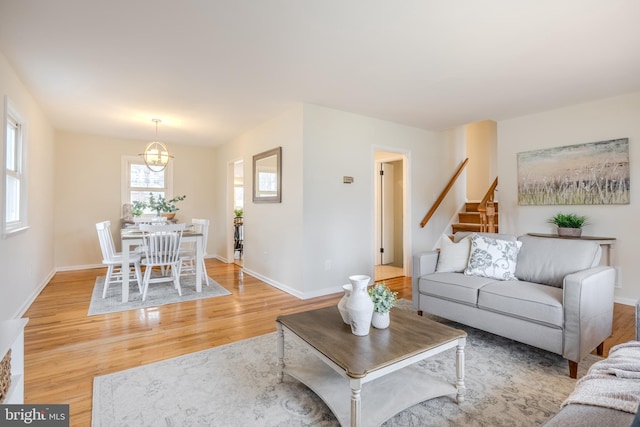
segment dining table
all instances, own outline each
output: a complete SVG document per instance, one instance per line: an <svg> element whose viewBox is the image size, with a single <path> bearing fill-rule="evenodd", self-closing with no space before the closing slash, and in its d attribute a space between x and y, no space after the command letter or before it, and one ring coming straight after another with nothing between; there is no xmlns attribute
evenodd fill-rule
<svg viewBox="0 0 640 427"><path fill-rule="evenodd" d="M183 232L181 241L185 243L195 242L196 268L196 292L202 292L202 282L206 279L205 272L202 268L204 255L203 244L203 234L192 230L187 229ZM130 263L129 259L135 248L143 245L143 233L136 227L124 228L121 231L122 251L122 271L128 271ZM123 274L122 285L122 302L128 302L129 298L129 286L130 278L128 274Z"/></svg>

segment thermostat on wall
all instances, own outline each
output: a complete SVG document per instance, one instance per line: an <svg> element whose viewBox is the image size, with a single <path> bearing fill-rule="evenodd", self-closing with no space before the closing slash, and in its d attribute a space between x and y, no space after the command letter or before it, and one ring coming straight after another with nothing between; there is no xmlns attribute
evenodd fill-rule
<svg viewBox="0 0 640 427"><path fill-rule="evenodd" d="M347 176L343 176L343 183L348 184L354 183L352 182L354 181L353 177Z"/></svg>

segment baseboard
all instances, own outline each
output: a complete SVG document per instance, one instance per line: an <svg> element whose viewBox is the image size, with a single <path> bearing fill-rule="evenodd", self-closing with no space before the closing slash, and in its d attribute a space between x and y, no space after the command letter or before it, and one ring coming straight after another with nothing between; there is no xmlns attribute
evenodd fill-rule
<svg viewBox="0 0 640 427"><path fill-rule="evenodd" d="M310 292L301 292L298 290L271 279L247 268L243 268L243 272L264 282L272 286L298 298L304 300L317 297L338 293L344 292L342 286L321 289Z"/></svg>
<svg viewBox="0 0 640 427"><path fill-rule="evenodd" d="M102 268L106 268L106 266L102 264L90 264L88 265L70 266L62 267L58 267L56 268L56 272L83 270Z"/></svg>
<svg viewBox="0 0 640 427"><path fill-rule="evenodd" d="M27 311L35 300L53 277L57 271L53 270L43 279L36 289L31 295L19 309L13 318L16 319L22 318Z"/></svg>
<svg viewBox="0 0 640 427"><path fill-rule="evenodd" d="M640 301L637 299L636 299L616 297L615 299L614 297L614 302L619 303L625 305L634 306Z"/></svg>
<svg viewBox="0 0 640 427"><path fill-rule="evenodd" d="M247 274L260 280L276 288L288 293L301 299L304 299L302 293L295 289L289 287L281 283L271 279L243 266L243 273Z"/></svg>
<svg viewBox="0 0 640 427"><path fill-rule="evenodd" d="M226 264L228 264L232 262L228 261L226 257L218 256L220 255L216 255L211 257L212 258L214 258Z"/></svg>

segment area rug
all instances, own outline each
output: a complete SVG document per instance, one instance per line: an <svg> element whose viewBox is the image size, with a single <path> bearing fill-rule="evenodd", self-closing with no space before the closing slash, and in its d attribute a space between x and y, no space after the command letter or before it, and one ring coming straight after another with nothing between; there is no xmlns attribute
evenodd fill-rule
<svg viewBox="0 0 640 427"><path fill-rule="evenodd" d="M94 378L92 422L93 427L125 426L338 426L336 419L321 399L303 385L286 375L283 383L276 382L276 334L266 335L99 377ZM386 422L383 426L538 426L558 411L561 404L574 387L576 381L569 378L567 362L557 355L471 328L463 327L469 333L466 349L465 401L458 405L452 397L447 396L423 402L405 410ZM418 364L423 372L455 382L455 348ZM299 364L314 356L287 333L285 340L285 363ZM585 374L589 366L600 358L590 355L579 364L579 377Z"/></svg>
<svg viewBox="0 0 640 427"><path fill-rule="evenodd" d="M105 276L100 276L96 278L88 313L89 316L146 308L187 301L228 295L232 294L209 276L209 286L202 284L202 292L196 292L194 276L186 276L180 279L182 295L180 297L171 282L152 283L149 287L146 300L143 302L136 282L130 282L129 287L129 299L127 303L122 303L122 289L120 284L110 285L107 292L106 298L102 298Z"/></svg>

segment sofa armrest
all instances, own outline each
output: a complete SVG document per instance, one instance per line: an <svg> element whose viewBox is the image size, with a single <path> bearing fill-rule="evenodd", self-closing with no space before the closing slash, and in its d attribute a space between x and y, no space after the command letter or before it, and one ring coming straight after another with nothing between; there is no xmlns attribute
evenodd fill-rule
<svg viewBox="0 0 640 427"><path fill-rule="evenodd" d="M615 275L615 268L602 266L592 268L567 275L564 279L563 297L564 317L564 334L563 357L569 360L578 362L612 334Z"/></svg>
<svg viewBox="0 0 640 427"><path fill-rule="evenodd" d="M416 254L413 258L412 288L412 298L414 307L416 310L420 310L419 305L419 292L418 285L420 277L425 275L434 273L436 269L439 253L440 252L434 250Z"/></svg>

